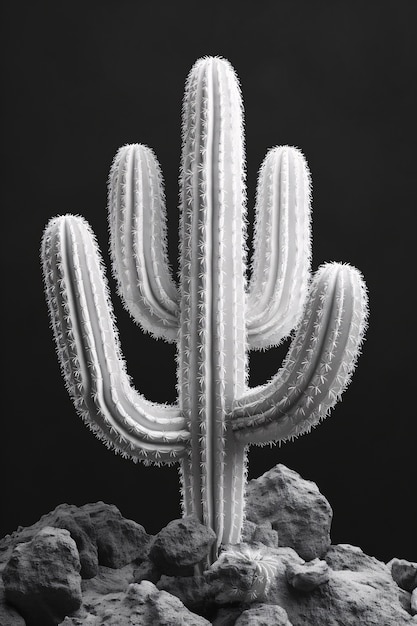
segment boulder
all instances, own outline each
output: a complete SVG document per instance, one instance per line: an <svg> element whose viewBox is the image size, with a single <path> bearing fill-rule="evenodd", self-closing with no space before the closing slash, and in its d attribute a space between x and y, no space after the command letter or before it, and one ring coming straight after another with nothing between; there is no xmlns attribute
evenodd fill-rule
<svg viewBox="0 0 417 626"><path fill-rule="evenodd" d="M315 560L302 564L291 562L287 565L286 572L286 577L289 584L295 589L305 592L309 592L321 585L328 582L329 578L329 567L325 561L317 559L313 559Z"/></svg>
<svg viewBox="0 0 417 626"><path fill-rule="evenodd" d="M417 586L417 563L408 561L404 559L393 558L387 565L393 578L399 587L407 591L412 592Z"/></svg>
<svg viewBox="0 0 417 626"><path fill-rule="evenodd" d="M3 571L3 577L6 598L9 603L15 606L29 625L55 626L63 620L65 616L78 609L82 601L81 589L80 562L76 545L67 530L45 527L37 533L31 541L23 543L17 545Z"/></svg>
<svg viewBox="0 0 417 626"><path fill-rule="evenodd" d="M88 513L95 531L99 563L104 566L118 569L133 561L140 561L147 558L153 537L147 534L143 526L131 520L125 519L115 505L104 505L100 502L84 505L82 510Z"/></svg>
<svg viewBox="0 0 417 626"><path fill-rule="evenodd" d="M330 530L332 518L332 510L326 498L322 495L314 482L302 479L298 473L279 464L258 478L248 482L246 490L246 506L245 510L247 519L259 525L270 522L273 529L278 532L279 547L292 547L305 561L323 557L330 546Z"/></svg>
<svg viewBox="0 0 417 626"><path fill-rule="evenodd" d="M216 538L214 531L200 523L195 517L188 516L181 519L173 520L157 534L149 552L149 558L162 573L169 575L194 575L194 566L206 558Z"/></svg>

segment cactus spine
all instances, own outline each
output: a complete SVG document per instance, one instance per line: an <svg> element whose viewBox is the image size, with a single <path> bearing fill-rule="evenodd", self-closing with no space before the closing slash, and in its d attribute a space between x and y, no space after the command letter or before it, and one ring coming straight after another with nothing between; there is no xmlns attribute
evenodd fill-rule
<svg viewBox="0 0 417 626"><path fill-rule="evenodd" d="M217 532L217 547L222 543L238 543L242 529L247 445L287 440L306 432L326 416L349 382L362 341L367 315L366 288L359 272L348 265L328 264L318 270L309 289L310 247L310 186L308 168L300 151L287 146L270 149L260 171L257 194L253 268L250 280L246 285L245 204L242 102L236 77L228 61L213 57L198 60L188 77L183 105L183 141L180 180L180 274L178 287L172 277L167 258L164 196L160 169L152 150L142 145L126 145L117 152L109 177L109 218L113 269L125 307L146 332L177 343L178 405L170 406L149 402L132 387L122 357L103 268L93 233L83 218L67 215L52 219L45 230L42 247L45 288L61 368L74 404L87 425L110 447L133 460L159 464L179 461L183 512L194 515ZM271 381L252 390L247 387L247 349L263 349L277 344L295 328L295 335L283 366Z"/></svg>

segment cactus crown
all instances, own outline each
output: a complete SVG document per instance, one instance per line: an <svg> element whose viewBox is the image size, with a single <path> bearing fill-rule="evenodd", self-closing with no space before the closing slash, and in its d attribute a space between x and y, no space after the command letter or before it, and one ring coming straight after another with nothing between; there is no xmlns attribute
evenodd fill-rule
<svg viewBox="0 0 417 626"><path fill-rule="evenodd" d="M366 288L359 271L347 264L330 263L320 267L311 281L310 174L301 151L284 145L269 151L260 170L257 190L253 264L250 279L246 280L246 241L243 124L242 103L237 78L229 62L215 56L197 60L187 79L183 108L180 183L180 272L178 285L169 268L166 241L166 212L161 172L154 153L141 144L124 145L117 153L110 172L108 198L111 257L118 290L127 310L146 332L177 344L178 402L170 406L147 401L131 384L121 352L103 266L93 232L81 216L64 215L51 220L44 231L41 250L46 294L59 359L67 388L82 419L105 444L132 460L158 464L180 463L183 514L193 514L218 534L213 558L221 543L238 543L243 521L247 445L284 441L308 431L329 413L350 380L363 337L367 314ZM267 348L278 343L293 331L293 339L283 366L269 382L250 390L247 385L247 351Z"/></svg>

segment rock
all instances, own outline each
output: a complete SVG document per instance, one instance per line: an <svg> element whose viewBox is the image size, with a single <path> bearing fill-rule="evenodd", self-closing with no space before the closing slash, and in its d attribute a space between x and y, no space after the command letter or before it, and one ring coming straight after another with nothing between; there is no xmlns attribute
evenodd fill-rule
<svg viewBox="0 0 417 626"><path fill-rule="evenodd" d="M171 577L163 575L156 585L158 589L163 590L179 598L184 605L190 610L199 614L206 616L213 607L214 603L213 594L210 586L204 576L182 577Z"/></svg>
<svg viewBox="0 0 417 626"><path fill-rule="evenodd" d="M140 584L134 583L130 585L125 593L114 593L98 598L94 606L90 606L91 612L82 616L73 616L63 621L63 626L100 626L104 624L108 626L210 626L210 622L204 618L192 613L183 605L179 599L164 591L160 591L149 581L144 581Z"/></svg>
<svg viewBox="0 0 417 626"><path fill-rule="evenodd" d="M285 610L281 606L276 605L261 604L257 606L243 611L235 623L235 626L292 626L292 625Z"/></svg>
<svg viewBox="0 0 417 626"><path fill-rule="evenodd" d="M43 516L38 522L27 528L21 528L0 540L0 562L6 562L14 548L18 543L30 541L44 526L67 529L76 543L79 552L81 565L81 577L90 578L97 574L99 564L109 567L119 568L134 560L143 560L147 557L153 537L147 534L142 526L131 520L124 519L117 507L100 502L78 506L65 504L59 505L55 510Z"/></svg>
<svg viewBox="0 0 417 626"><path fill-rule="evenodd" d="M225 607L220 607L217 611L212 621L212 626L234 626L238 617L242 614L243 610L242 605L229 605Z"/></svg>
<svg viewBox="0 0 417 626"><path fill-rule="evenodd" d="M147 559L135 568L133 574L133 582L139 583L143 580L147 580L155 584L158 582L161 577L161 573L153 562Z"/></svg>
<svg viewBox="0 0 417 626"><path fill-rule="evenodd" d="M26 623L24 619L16 609L8 603L6 602L4 589L4 585L1 576L0 579L0 626L25 626Z"/></svg>
<svg viewBox="0 0 417 626"><path fill-rule="evenodd" d="M269 596L269 589L275 582L276 576L280 573L286 587L285 570L287 563L293 560L299 563L303 562L293 550L288 548L267 548L259 544L255 547L244 544L229 546L220 554L218 559L204 574L207 581L211 586L215 599L216 604L223 605L239 602L245 602L249 603L262 600Z"/></svg>
<svg viewBox="0 0 417 626"><path fill-rule="evenodd" d="M45 527L37 533L31 541L17 545L3 571L3 577L6 599L19 610L28 625L54 626L62 621L65 616L78 609L82 602L81 589L80 562L78 552L74 541L67 530Z"/></svg>
<svg viewBox="0 0 417 626"><path fill-rule="evenodd" d="M260 525L254 523L247 520L245 520L242 532L242 542L250 544L253 543L261 543L267 546L276 548L278 545L278 535L277 531L272 529L271 523Z"/></svg>
<svg viewBox="0 0 417 626"><path fill-rule="evenodd" d="M248 520L260 525L266 522L271 522L273 530L278 531L279 547L291 547L306 561L324 556L330 545L330 530L332 518L332 510L327 500L319 491L317 485L313 482L302 479L298 473L289 469L281 464L279 464L260 477L249 482L246 491L246 516Z"/></svg>
<svg viewBox="0 0 417 626"><path fill-rule="evenodd" d="M371 572L334 571L330 569L328 583L320 586L309 593L303 593L296 590L286 589L282 586L282 580L279 575L276 580L277 588L273 583L268 598L268 602L280 605L286 610L291 623L298 626L309 626L313 625L328 626L342 625L347 626L399 626L411 626L411 616L400 605L397 590L393 581L389 582L385 575Z"/></svg>
<svg viewBox="0 0 417 626"><path fill-rule="evenodd" d="M366 555L359 547L348 544L338 544L336 545L331 545L324 558L333 571L347 570L355 572L365 571L385 575L390 575L389 569L386 564L371 556Z"/></svg>
<svg viewBox="0 0 417 626"><path fill-rule="evenodd" d="M412 591L411 595L410 604L411 614L413 615L417 615L417 588L416 588Z"/></svg>
<svg viewBox="0 0 417 626"><path fill-rule="evenodd" d="M399 587L407 591L412 592L417 586L417 563L412 562L402 559L395 558L390 561L387 564L393 578Z"/></svg>
<svg viewBox="0 0 417 626"><path fill-rule="evenodd" d="M81 577L86 578L95 576L98 570L98 558L95 531L88 514L82 508L74 505L62 504L57 507L51 512L41 517L41 519L30 527L20 527L10 535L6 535L0 542L0 561L7 561L17 544L30 541L44 527L62 528L69 531L77 546L80 558L81 568Z"/></svg>
<svg viewBox="0 0 417 626"><path fill-rule="evenodd" d="M326 562L318 559L313 559L315 560L302 564L292 562L287 565L286 572L286 577L289 584L295 589L300 591L309 592L321 585L328 582L329 578L329 567Z"/></svg>
<svg viewBox="0 0 417 626"><path fill-rule="evenodd" d="M125 591L130 583L134 582L133 574L134 570L134 564L129 564L119 569L110 568L103 566L99 566L99 570L97 576L91 579L86 579L82 581L81 586L83 597L83 601L87 600L97 595L105 595L109 593Z"/></svg>
<svg viewBox="0 0 417 626"><path fill-rule="evenodd" d="M135 560L143 560L147 558L153 537L147 534L143 526L131 520L124 519L115 505L104 505L99 501L98 503L85 505L81 508L89 515L95 530L99 564L108 567L118 569Z"/></svg>
<svg viewBox="0 0 417 626"><path fill-rule="evenodd" d="M151 547L149 554L150 559L162 573L169 575L194 575L194 565L202 561L208 554L216 538L214 531L200 523L196 518L189 516L171 522L158 533Z"/></svg>

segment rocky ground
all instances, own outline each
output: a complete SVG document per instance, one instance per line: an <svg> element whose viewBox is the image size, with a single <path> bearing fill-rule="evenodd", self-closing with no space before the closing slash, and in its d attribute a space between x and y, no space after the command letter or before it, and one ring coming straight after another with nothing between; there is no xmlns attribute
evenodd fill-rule
<svg viewBox="0 0 417 626"><path fill-rule="evenodd" d="M277 466L248 485L245 527L242 544L224 547L218 560L201 574L198 564L204 561L215 538L214 533L192 518L172 521L155 536L148 535L142 525L124 518L115 506L100 502L79 507L63 504L28 528L20 528L0 541L0 567L3 583L0 589L0 626L82 626L200 626L212 624L216 626L397 626L417 624L417 564L396 558L386 564L363 553L360 548L346 544L332 545L329 537L333 510L313 482L304 480L295 472L282 465Z"/></svg>

